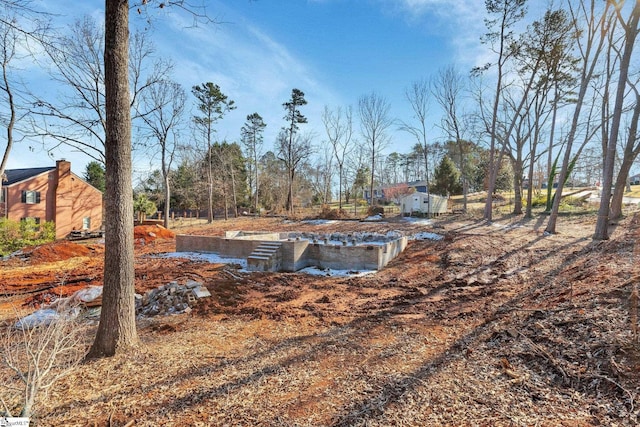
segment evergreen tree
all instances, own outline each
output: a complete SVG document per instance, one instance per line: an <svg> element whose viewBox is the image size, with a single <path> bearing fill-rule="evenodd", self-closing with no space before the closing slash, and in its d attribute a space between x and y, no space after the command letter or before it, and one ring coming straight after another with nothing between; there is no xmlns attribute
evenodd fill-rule
<svg viewBox="0 0 640 427"><path fill-rule="evenodd" d="M282 105L286 112L284 118L287 123L287 127L283 127L276 143L278 150L278 157L286 165L288 176L288 190L287 195L286 208L289 213L293 213L293 183L295 176L296 170L301 161L307 158L311 153L309 141L305 139L298 138L299 124L307 123L306 117L300 113L299 107L307 104L303 91L294 88L291 94L291 98Z"/></svg>
<svg viewBox="0 0 640 427"><path fill-rule="evenodd" d="M434 172L434 179L430 189L432 193L444 195L445 196L455 194L459 194L462 190L460 179L460 172L453 162L448 156L444 156Z"/></svg>
<svg viewBox="0 0 640 427"><path fill-rule="evenodd" d="M96 161L92 161L86 165L86 169L84 175L85 181L93 186L103 192L105 191L105 171L104 167L100 162Z"/></svg>

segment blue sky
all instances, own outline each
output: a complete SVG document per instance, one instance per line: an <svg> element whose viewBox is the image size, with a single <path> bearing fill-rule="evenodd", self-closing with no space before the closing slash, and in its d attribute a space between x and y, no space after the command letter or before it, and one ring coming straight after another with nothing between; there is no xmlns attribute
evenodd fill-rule
<svg viewBox="0 0 640 427"><path fill-rule="evenodd" d="M189 90L194 85L210 81L218 84L223 92L236 102L237 107L218 124L218 138L236 142L247 115L257 111L266 121L265 148L270 150L280 128L284 125L282 103L288 99L292 88L303 90L309 103L300 110L309 120L302 130L315 133L317 143L324 137L321 113L325 105L332 107L352 105L355 109L359 97L373 91L391 103L391 114L394 118L411 121L410 107L405 98L405 89L415 81L432 76L441 68L454 63L464 74L475 65L486 62L487 52L478 40L484 31L484 0L449 1L445 0L243 0L206 1L208 15L220 23L194 26L192 17L169 8L148 10L157 54L176 63L173 78L184 86L188 93L189 110L193 100ZM8 168L52 165L56 158L71 159L74 172L81 175L89 158L70 149L58 149L48 158L47 153L27 150L28 142L23 140L12 152ZM60 28L87 14L103 18L103 1L59 1L54 2L36 1L35 6L55 8L55 21ZM414 142L412 137L394 127L391 131L391 143L387 151L409 152ZM433 123L429 130L431 140L442 140L442 133L436 126L442 113L434 102L430 109ZM137 155L134 167L139 172L149 168L149 160ZM145 19L132 11L131 26L146 26ZM41 73L32 73L40 77L32 85L51 85Z"/></svg>

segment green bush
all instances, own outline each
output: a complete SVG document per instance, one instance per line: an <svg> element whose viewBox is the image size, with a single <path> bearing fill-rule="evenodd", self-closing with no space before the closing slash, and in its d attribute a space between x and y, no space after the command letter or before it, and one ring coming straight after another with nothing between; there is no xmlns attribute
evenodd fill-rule
<svg viewBox="0 0 640 427"><path fill-rule="evenodd" d="M560 206L561 207L580 207L585 203L582 199L574 197L569 196L562 199Z"/></svg>
<svg viewBox="0 0 640 427"><path fill-rule="evenodd" d="M547 199L547 195L545 194L539 193L537 194L533 194L532 197L532 207L541 207L546 206ZM523 200L523 205L526 205L526 199Z"/></svg>
<svg viewBox="0 0 640 427"><path fill-rule="evenodd" d="M41 244L50 242L55 240L55 224L52 222L46 222L38 225L34 219L28 219L20 221L16 221L5 218L0 218L0 256L10 253L28 246Z"/></svg>

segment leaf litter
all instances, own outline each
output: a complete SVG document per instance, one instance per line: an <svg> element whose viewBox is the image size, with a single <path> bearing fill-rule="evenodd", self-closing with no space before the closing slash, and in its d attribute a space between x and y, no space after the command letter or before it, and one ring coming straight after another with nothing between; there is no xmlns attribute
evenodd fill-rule
<svg viewBox="0 0 640 427"><path fill-rule="evenodd" d="M521 426L630 426L638 424L640 355L628 299L638 276L634 251L639 229L636 218L627 218L617 226L608 242L592 242L590 237L596 217L564 218L558 235L546 236L536 223L506 217L494 228L470 217L449 216L426 223L385 219L385 223L334 222L320 226L333 232L384 232L399 230L407 236L436 231L443 239L412 239L404 253L379 272L364 276L316 276L300 273L246 273L233 264L147 256L174 251L173 239L151 239L136 247L136 292L143 292L170 281L201 280L212 294L189 314L138 319L141 345L135 352L79 365L37 405L38 425L139 425L356 426L423 425ZM289 231L313 231L319 224L254 217L178 231L220 235L226 229ZM66 276L100 276L100 264L71 264ZM0 280L19 267L6 260Z"/></svg>

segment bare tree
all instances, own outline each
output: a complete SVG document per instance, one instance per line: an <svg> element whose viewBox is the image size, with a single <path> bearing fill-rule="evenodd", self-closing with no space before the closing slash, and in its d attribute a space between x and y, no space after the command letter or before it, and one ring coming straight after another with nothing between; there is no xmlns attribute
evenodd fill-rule
<svg viewBox="0 0 640 427"><path fill-rule="evenodd" d="M0 21L0 61L2 69L2 80L0 83L0 90L5 95L3 96L9 114L1 114L2 121L6 128L6 143L0 164L0 194L2 194L3 177L14 142L14 129L17 118L15 95L14 96L13 84L10 77L11 72L10 65L16 54L16 49L19 37L16 29L4 21Z"/></svg>
<svg viewBox="0 0 640 427"><path fill-rule="evenodd" d="M48 30L48 25L39 14L31 9L28 1L14 0L0 5L1 9L0 16L0 63L2 75L0 81L0 122L5 130L6 140L4 144L0 143L0 147L4 146L0 152L0 194L2 194L3 177L14 143L19 142L24 134L17 127L26 114L22 112L27 101L22 98L25 91L18 84L18 75L20 71L14 66L17 61L24 59L20 56L30 55L30 41L43 41Z"/></svg>
<svg viewBox="0 0 640 427"><path fill-rule="evenodd" d="M186 93L180 84L166 80L161 80L142 95L141 100L142 107L150 113L141 116L149 132L149 137L153 140L152 147L153 151L159 152L161 172L163 180L164 198L164 227L169 229L170 201L171 197L170 174L171 168L179 143L179 136L186 100Z"/></svg>
<svg viewBox="0 0 640 427"><path fill-rule="evenodd" d="M332 145L331 146L325 144L318 147L318 152L313 165L309 165L309 175L306 179L310 182L313 192L314 199L316 199L322 204L330 203L332 199L332 184L334 175L333 170L334 153Z"/></svg>
<svg viewBox="0 0 640 427"><path fill-rule="evenodd" d="M393 119L389 116L390 106L386 99L373 92L359 97L358 108L360 118L361 132L364 144L368 146L370 157L370 203L373 207L374 201L373 190L375 178L376 164L377 158L389 143L389 138L387 132L393 123Z"/></svg>
<svg viewBox="0 0 640 427"><path fill-rule="evenodd" d="M55 94L55 100L48 100L40 95L35 96L36 100L33 112L40 120L34 120L35 134L59 141L48 149L52 150L62 144L70 146L82 152L100 163L105 164L106 127L105 106L105 69L103 65L104 45L105 34L103 26L90 17L86 17L72 25L70 34L61 36L55 42L55 48L45 50L54 68L52 74L55 82L59 83L66 91ZM154 46L144 33L137 32L131 38L131 46L128 67L131 99L129 103L133 111L134 120L147 114L138 103L141 95L166 77L171 68L170 64L153 58Z"/></svg>
<svg viewBox="0 0 640 427"><path fill-rule="evenodd" d="M9 399L19 400L22 406L19 417L32 417L38 402L46 398L46 394L52 386L82 360L86 349L83 341L87 330L81 323L76 321L71 313L53 313L52 319L45 320L41 319L39 325L28 325L24 319L15 326L6 326L0 335L0 363L8 369L8 376L2 379L3 386L0 392L0 401L6 414L10 417L12 411L9 405Z"/></svg>
<svg viewBox="0 0 640 427"><path fill-rule="evenodd" d="M104 357L126 352L139 343L135 320L134 280L133 221L133 201L131 141L131 103L129 81L129 0L105 0L104 84L105 94L105 151L106 171L105 210L106 214L105 231L104 283L101 315L95 339L87 357ZM176 1L178 7L186 7L182 1ZM152 0L143 2L147 4L157 4ZM158 6L164 7L166 3L162 2Z"/></svg>
<svg viewBox="0 0 640 427"><path fill-rule="evenodd" d="M456 144L458 157L456 160L457 165L460 170L463 190L463 210L467 210L468 177L467 162L466 158L469 145L465 140L463 122L463 118L460 112L460 106L462 94L465 89L465 82L463 76L458 72L454 66L449 66L440 70L431 85L431 91L444 112L444 116L441 120L441 127L446 133L449 138Z"/></svg>
<svg viewBox="0 0 640 427"><path fill-rule="evenodd" d="M569 2L570 11L574 25L576 35L583 33L583 37L577 38L578 49L580 54L580 75L578 79L579 88L575 100L575 104L569 131L567 137L562 164L558 178L558 184L545 232L555 234L560 203L565 181L569 172L572 155L572 150L578 131L582 110L589 86L597 70L598 61L605 43L607 29L611 29L612 17L607 4L601 12L597 12L595 1L591 0L589 6L585 3L590 0L582 0L575 9ZM579 23L586 23L586 27L584 30L578 27Z"/></svg>
<svg viewBox="0 0 640 427"><path fill-rule="evenodd" d="M517 77L514 83L502 93L508 117L512 118L506 131L505 140L514 171L514 214L522 214L522 183L526 162L530 163L529 172L532 176L543 116L547 110L545 106L550 91L549 77L545 73L545 65L551 56L558 55L557 51L562 49L566 34L571 30L572 24L567 20L566 13L561 10L547 10L543 18L534 22L520 37L517 50L514 55L514 64L517 68ZM528 191L528 199L531 200L531 191ZM525 152L526 145L530 148L529 152ZM529 190L532 186L530 181Z"/></svg>
<svg viewBox="0 0 640 427"><path fill-rule="evenodd" d="M343 112L342 107L338 107L333 111L326 105L323 111L322 118L327 136L333 149L333 154L336 160L338 166L339 182L339 188L338 192L339 200L339 209L342 209L343 194L345 186L345 162L353 148L352 140L353 132L353 115L351 106L347 107Z"/></svg>
<svg viewBox="0 0 640 427"><path fill-rule="evenodd" d="M526 0L485 0L487 12L496 17L486 20L489 31L482 40L486 43L490 43L497 56L495 65L497 74L495 90L493 100L493 106L490 118L490 126L489 135L490 139L487 199L484 211L484 219L492 221L492 195L494 191L501 158L496 161L496 149L498 141L498 118L506 70L505 67L516 51L512 49L514 38L511 28L524 17L526 10ZM473 70L479 72L488 69L492 64L488 64L481 69Z"/></svg>
<svg viewBox="0 0 640 427"><path fill-rule="evenodd" d="M620 56L619 72L612 117L605 158L604 162L601 199L595 231L593 238L599 240L608 239L608 227L610 208L611 187L613 183L614 164L622 117L625 94L627 88L630 65L636 39L640 33L639 23L640 19L640 1L636 1L626 21L622 16L622 8L623 2L615 10L616 17L622 27L624 35L622 52ZM632 154L633 148L629 152ZM631 163L634 158L630 158Z"/></svg>
<svg viewBox="0 0 640 427"><path fill-rule="evenodd" d="M426 80L422 79L413 83L410 87L405 90L405 97L410 104L414 114L415 124L401 121L400 129L409 133L415 137L417 143L421 148L421 153L424 161L425 171L425 177L428 189L429 187L429 147L427 137L427 118L429 103L429 95L431 94L430 85Z"/></svg>
<svg viewBox="0 0 640 427"><path fill-rule="evenodd" d="M279 160L284 164L287 174L287 197L286 208L289 213L293 213L294 183L299 166L310 157L313 151L312 142L312 138L310 134L301 135L297 132L292 140L291 135L285 128L279 134L276 143L277 155Z"/></svg>
<svg viewBox="0 0 640 427"><path fill-rule="evenodd" d="M627 132L627 139L624 145L623 150L622 162L620 168L616 181L613 195L611 200L610 217L616 219L622 217L622 205L625 186L627 185L629 172L634 161L640 153L640 134L638 129L640 116L640 91L636 84L630 84L632 91L635 96L635 102L629 122L629 128Z"/></svg>

